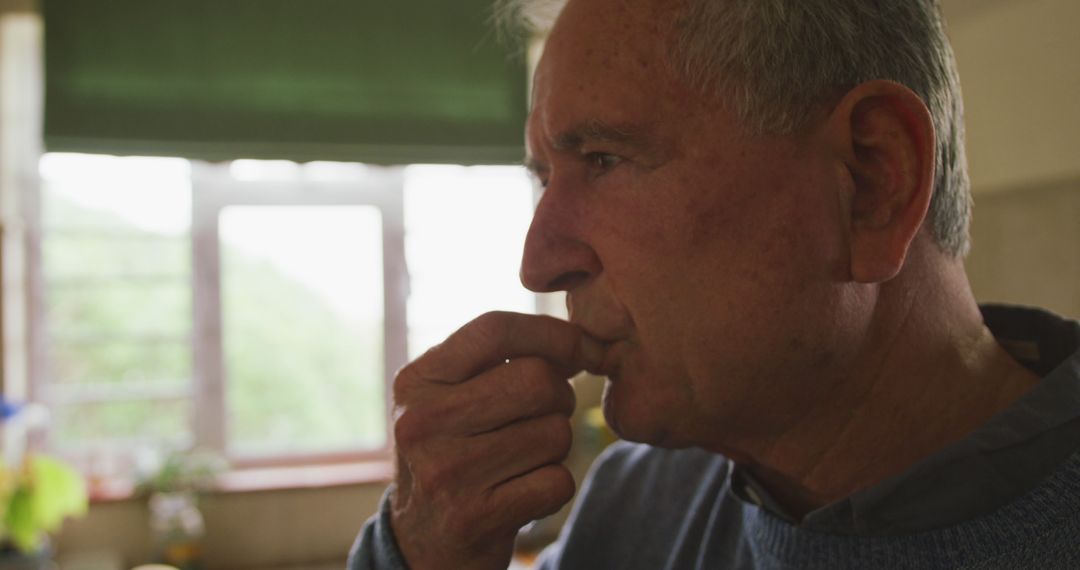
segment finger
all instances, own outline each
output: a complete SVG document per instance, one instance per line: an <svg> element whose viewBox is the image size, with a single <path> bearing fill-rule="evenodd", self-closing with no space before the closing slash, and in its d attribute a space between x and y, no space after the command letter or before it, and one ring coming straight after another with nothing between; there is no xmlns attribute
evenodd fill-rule
<svg viewBox="0 0 1080 570"><path fill-rule="evenodd" d="M550 317L503 312L491 312L478 317L451 335L446 341L434 347L407 368L409 372L429 381L445 383L460 383L493 366L523 356L537 356L547 359L564 371L568 377L583 369L600 367L603 359L603 348L601 344L582 332L580 328L567 322Z"/></svg>
<svg viewBox="0 0 1080 570"><path fill-rule="evenodd" d="M573 497L576 487L572 476L567 468L558 464L549 464L540 467L521 476L507 481L492 490L490 496L492 511L501 513L502 519L517 528L533 521L555 513Z"/></svg>
<svg viewBox="0 0 1080 570"><path fill-rule="evenodd" d="M395 433L398 444L407 447L412 443L420 443L429 438L467 437L495 430L520 420L552 414L572 415L576 401L573 388L548 362L539 358L529 357L518 359L486 371L468 382L454 385L433 384L428 386L420 397L416 394L407 402L399 402L395 408Z"/></svg>
<svg viewBox="0 0 1080 570"><path fill-rule="evenodd" d="M574 392L568 381L545 360L533 357L514 359L509 363L488 370L452 391L447 390L445 400L432 402L433 406L445 406L451 410L463 435L473 435L497 429L519 420L552 414L571 415L577 401Z"/></svg>
<svg viewBox="0 0 1080 570"><path fill-rule="evenodd" d="M558 464L565 460L571 448L572 432L569 419L559 413L514 423L498 431L474 436L478 451L483 450L475 462L477 468L485 471L490 487L496 487L547 464Z"/></svg>
<svg viewBox="0 0 1080 570"><path fill-rule="evenodd" d="M443 441L437 446L429 446L421 461L416 463L415 467L422 486L431 491L447 492L452 489L470 489L474 492L485 492L544 465L558 463L565 459L571 448L572 434L569 419L559 413L515 423L496 431L469 437Z"/></svg>

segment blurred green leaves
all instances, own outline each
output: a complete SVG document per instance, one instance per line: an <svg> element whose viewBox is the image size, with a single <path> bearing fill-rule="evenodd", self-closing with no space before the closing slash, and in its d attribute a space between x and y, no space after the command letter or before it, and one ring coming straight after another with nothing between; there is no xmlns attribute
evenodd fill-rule
<svg viewBox="0 0 1080 570"><path fill-rule="evenodd" d="M2 514L0 521L0 537L9 540L21 552L32 552L39 547L44 534L58 530L64 519L70 516L84 516L88 507L88 499L85 485L81 475L61 461L45 456L30 456L20 468L12 469L7 466L0 466L0 507Z"/></svg>

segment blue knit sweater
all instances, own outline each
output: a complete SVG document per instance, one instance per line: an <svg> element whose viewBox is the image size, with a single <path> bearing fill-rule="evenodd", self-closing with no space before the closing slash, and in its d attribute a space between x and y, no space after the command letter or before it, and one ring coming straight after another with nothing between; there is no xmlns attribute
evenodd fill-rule
<svg viewBox="0 0 1080 570"><path fill-rule="evenodd" d="M729 462L724 457L697 450L664 450L625 442L610 449L590 478L561 540L543 555L541 569L679 569L702 568L733 569L936 569L940 568L1003 569L1080 569L1080 451L1027 493L987 515L954 526L902 536L839 535L810 531L771 515L762 508L737 498L730 489Z"/></svg>

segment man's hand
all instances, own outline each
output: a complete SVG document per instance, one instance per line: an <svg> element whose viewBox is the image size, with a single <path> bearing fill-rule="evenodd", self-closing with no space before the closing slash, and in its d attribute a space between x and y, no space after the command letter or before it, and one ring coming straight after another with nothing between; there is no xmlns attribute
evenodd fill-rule
<svg viewBox="0 0 1080 570"><path fill-rule="evenodd" d="M572 443L569 419L576 401L567 379L583 369L598 369L602 359L602 346L571 324L553 318L496 312L476 318L398 373L394 385L397 466L396 487L392 500L392 523L401 551L412 568L507 568L517 530L530 521L555 512L573 497L575 482L562 464Z"/></svg>

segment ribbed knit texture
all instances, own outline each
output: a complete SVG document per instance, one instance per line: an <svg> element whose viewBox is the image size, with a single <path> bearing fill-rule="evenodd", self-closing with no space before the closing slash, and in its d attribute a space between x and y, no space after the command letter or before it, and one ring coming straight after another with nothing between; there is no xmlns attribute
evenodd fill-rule
<svg viewBox="0 0 1080 570"><path fill-rule="evenodd" d="M583 503L576 510L560 542L545 553L541 568L591 568L856 569L935 569L954 568L1051 569L1080 568L1080 452L1073 455L1034 488L983 517L949 527L901 536L867 536L828 534L800 528L736 497L729 489L727 460L696 450L671 451L621 443L608 453L590 480ZM680 489L658 495L660 489Z"/></svg>
<svg viewBox="0 0 1080 570"><path fill-rule="evenodd" d="M1033 489L986 516L948 528L897 537L842 536L803 530L735 497L727 487L727 464L722 458L699 451L668 451L621 443L610 450L588 484L586 497L578 507L560 542L546 552L539 567L543 569L803 569L968 569L972 570L1015 569L1063 570L1080 568L1080 453L1076 454ZM349 560L350 570L405 570L389 528L389 503L384 501L381 511L364 528ZM673 487L671 475L681 479Z"/></svg>
<svg viewBox="0 0 1080 570"><path fill-rule="evenodd" d="M862 537L829 535L803 531L754 507L746 509L744 517L749 542L765 563L763 567L834 568L1080 568L1080 452L1034 489L989 515L948 528L900 537Z"/></svg>
<svg viewBox="0 0 1080 570"><path fill-rule="evenodd" d="M381 501L379 511L365 525L350 551L346 567L351 570L367 569L372 570L407 570L407 566L397 544L391 524L391 513L390 496L393 490L393 485L385 491Z"/></svg>

